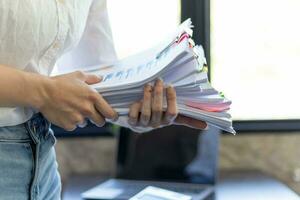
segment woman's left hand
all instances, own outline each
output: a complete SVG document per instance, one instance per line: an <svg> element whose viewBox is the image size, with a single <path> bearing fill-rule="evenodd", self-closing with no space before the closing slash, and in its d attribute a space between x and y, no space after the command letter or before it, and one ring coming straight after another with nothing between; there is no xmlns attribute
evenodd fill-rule
<svg viewBox="0 0 300 200"><path fill-rule="evenodd" d="M169 86L166 88L166 92L167 108L165 112L163 110L164 88L164 84L162 80L158 79L153 88L149 83L144 88L144 96L142 101L132 104L130 108L129 117L129 124L134 127L137 126L157 128L157 127L169 125L174 124L179 124L198 129L206 129L207 125L205 122L184 116L178 114L177 102L176 97L176 92L173 86Z"/></svg>

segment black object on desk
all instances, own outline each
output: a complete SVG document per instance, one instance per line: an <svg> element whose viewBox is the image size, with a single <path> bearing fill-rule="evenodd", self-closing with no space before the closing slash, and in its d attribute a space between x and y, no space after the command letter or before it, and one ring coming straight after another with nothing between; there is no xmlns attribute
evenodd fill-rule
<svg viewBox="0 0 300 200"><path fill-rule="evenodd" d="M214 185L217 175L218 146L219 130L212 128L202 134L197 130L192 129L180 126L174 126L156 130L146 134L135 134L125 129L120 133L119 138L116 179L111 179L92 190L97 192L98 199L103 200L111 198L125 200L135 195L148 186L153 186L192 196L194 200L202 200L212 194ZM86 197L92 198L95 192L89 192ZM112 196L107 197L107 193L112 193Z"/></svg>
<svg viewBox="0 0 300 200"><path fill-rule="evenodd" d="M136 180L163 181L185 182L189 183L208 184L215 184L217 176L218 157L219 135L220 131L217 129L212 127L206 131L200 131L181 126L172 126L161 129L158 129L146 134L135 134L123 129L119 136L117 164L117 178Z"/></svg>

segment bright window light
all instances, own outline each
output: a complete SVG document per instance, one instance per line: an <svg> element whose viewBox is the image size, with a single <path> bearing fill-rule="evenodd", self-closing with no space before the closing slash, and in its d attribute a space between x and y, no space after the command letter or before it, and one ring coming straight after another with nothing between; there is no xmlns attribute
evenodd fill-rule
<svg viewBox="0 0 300 200"><path fill-rule="evenodd" d="M237 0L211 0L211 37L212 79L213 85L224 92L233 101L232 110L233 119L244 120L285 119L300 119L300 96L299 92L300 82L300 28L299 24L300 14L300 0L250 0L243 1Z"/></svg>
<svg viewBox="0 0 300 200"><path fill-rule="evenodd" d="M109 16L113 32L114 41L119 58L123 58L130 55L134 54L151 47L159 42L163 39L177 27L180 22L180 0L125 0L108 0L108 6Z"/></svg>

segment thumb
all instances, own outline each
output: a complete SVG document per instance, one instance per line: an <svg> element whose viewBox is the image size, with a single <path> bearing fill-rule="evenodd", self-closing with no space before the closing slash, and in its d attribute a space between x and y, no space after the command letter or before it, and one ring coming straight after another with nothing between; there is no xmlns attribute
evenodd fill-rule
<svg viewBox="0 0 300 200"><path fill-rule="evenodd" d="M87 74L84 81L86 84L91 85L96 84L102 81L102 77L100 77L96 75Z"/></svg>
<svg viewBox="0 0 300 200"><path fill-rule="evenodd" d="M84 82L89 85L95 84L100 82L102 79L103 78L92 74L88 74L81 71L76 71L67 75L70 75L68 76L74 77Z"/></svg>

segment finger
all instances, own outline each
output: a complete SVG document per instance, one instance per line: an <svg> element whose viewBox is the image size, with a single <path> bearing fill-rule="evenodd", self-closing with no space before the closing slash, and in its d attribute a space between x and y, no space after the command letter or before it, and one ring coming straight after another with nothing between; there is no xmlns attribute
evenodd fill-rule
<svg viewBox="0 0 300 200"><path fill-rule="evenodd" d="M96 75L87 74L89 75L86 75L85 82L86 84L91 85L96 84L102 81L103 77L100 77Z"/></svg>
<svg viewBox="0 0 300 200"><path fill-rule="evenodd" d="M69 121L75 126L80 125L78 124L83 124L85 120L85 119L82 114L78 113L77 114L73 114L70 118Z"/></svg>
<svg viewBox="0 0 300 200"><path fill-rule="evenodd" d="M130 106L130 110L129 115L128 123L133 126L137 125L138 120L140 111L141 109L142 104L141 102L137 102L135 103Z"/></svg>
<svg viewBox="0 0 300 200"><path fill-rule="evenodd" d="M87 74L81 71L77 71L72 73L69 75L74 76L80 80L83 81L89 85L95 84L100 82L102 81L102 77L100 77L96 75L91 74Z"/></svg>
<svg viewBox="0 0 300 200"><path fill-rule="evenodd" d="M89 119L91 122L92 123L99 127L103 127L105 124L105 120L103 116L98 112L96 108L94 108L91 115L90 114Z"/></svg>
<svg viewBox="0 0 300 200"><path fill-rule="evenodd" d="M160 125L162 119L163 101L163 91L164 87L163 82L161 79L158 79L155 84L153 96L152 101L152 107L151 124L155 127Z"/></svg>
<svg viewBox="0 0 300 200"><path fill-rule="evenodd" d="M65 126L63 129L66 131L70 132L74 131L77 127L74 125L67 125L69 126Z"/></svg>
<svg viewBox="0 0 300 200"><path fill-rule="evenodd" d="M66 73L68 74L63 74L55 76L54 77L56 78L67 77L71 77L75 78L74 77L83 81L84 81L84 80L86 76L86 74L84 72L80 71L74 71L76 72Z"/></svg>
<svg viewBox="0 0 300 200"><path fill-rule="evenodd" d="M116 111L107 103L101 95L98 94L94 96L96 97L95 106L96 110L105 118L110 120L115 121L118 119L118 115Z"/></svg>
<svg viewBox="0 0 300 200"><path fill-rule="evenodd" d="M65 130L66 131L71 132L69 131L74 131L76 128L76 126L69 122L65 121L66 122L62 122L52 123L55 125Z"/></svg>
<svg viewBox="0 0 300 200"><path fill-rule="evenodd" d="M78 127L72 123L68 122L65 122L61 127L65 130L69 132L73 131Z"/></svg>
<svg viewBox="0 0 300 200"><path fill-rule="evenodd" d="M68 74L71 76L77 77L76 78L81 80L84 81L85 81L86 77L86 73L85 73L81 71L75 71L75 72Z"/></svg>
<svg viewBox="0 0 300 200"><path fill-rule="evenodd" d="M84 122L77 125L78 127L83 128L87 126L87 120L84 120Z"/></svg>
<svg viewBox="0 0 300 200"><path fill-rule="evenodd" d="M152 90L152 86L149 84L147 84L144 88L144 96L142 106L141 113L140 122L142 126L148 126L151 116L151 108Z"/></svg>
<svg viewBox="0 0 300 200"><path fill-rule="evenodd" d="M169 124L173 122L177 116L178 115L177 100L176 95L176 91L174 87L172 86L168 86L166 90L167 108L166 112L165 113L164 118L163 120L164 124Z"/></svg>
<svg viewBox="0 0 300 200"><path fill-rule="evenodd" d="M180 125L184 125L192 128L200 129L204 130L207 129L208 126L206 122L199 120L184 116L180 115L179 114L175 120L175 123Z"/></svg>

